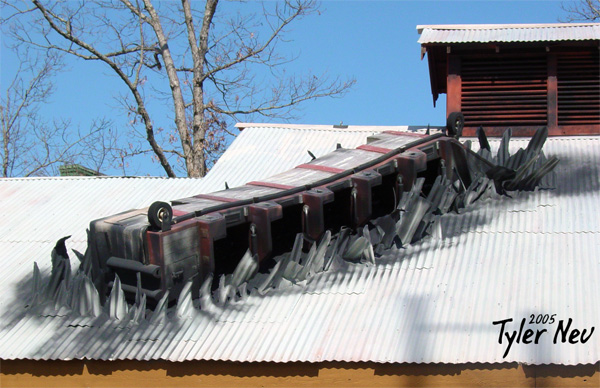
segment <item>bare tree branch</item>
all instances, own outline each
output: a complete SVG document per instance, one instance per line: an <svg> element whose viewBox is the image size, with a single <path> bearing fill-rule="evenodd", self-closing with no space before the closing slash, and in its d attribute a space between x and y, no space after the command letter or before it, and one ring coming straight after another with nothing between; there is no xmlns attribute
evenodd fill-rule
<svg viewBox="0 0 600 388"><path fill-rule="evenodd" d="M180 136L181 144L186 161L189 176L200 176L195 165L193 160L192 145L185 118L185 104L179 80L167 37L164 32L160 19L150 0L144 0L144 5L150 16L149 23L157 37L161 55L163 58L167 75L169 79L170 87L172 95L175 115L175 124Z"/></svg>
<svg viewBox="0 0 600 388"><path fill-rule="evenodd" d="M112 122L103 119L94 121L88 131L79 130L75 132L69 120L64 120L48 123L41 119L38 113L39 107L49 99L53 91L52 77L61 67L60 57L43 55L43 59L34 53L29 57L21 58L21 65L2 97L0 104L0 119L2 135L0 142L2 146L0 153L3 177L20 176L51 175L56 173L58 164L77 162L96 167L98 172L104 165L112 165L115 160L115 138L111 131Z"/></svg>
<svg viewBox="0 0 600 388"><path fill-rule="evenodd" d="M593 21L600 20L600 0L580 0L575 3L562 4L561 8L569 14L563 19L560 20L564 22L587 21Z"/></svg>
<svg viewBox="0 0 600 388"><path fill-rule="evenodd" d="M234 134L228 130L232 121L247 116L258 115L271 118L291 119L296 106L308 100L326 97L341 97L353 86L354 79L343 81L338 77L286 74L286 65L296 59L294 54L282 54L278 47L290 40L286 36L291 25L306 16L318 12L318 4L313 0L288 0L264 3L257 13L221 12L219 0L166 2L154 2L150 0L88 0L84 2L53 2L49 0L32 0L35 11L17 6L8 7L12 11L10 35L17 41L37 49L63 53L81 60L102 62L123 82L127 92L118 100L127 114L134 141L140 141L138 134L142 126L145 145L136 144L118 152L124 174L127 158L153 154L169 177L182 169L191 177L202 177L223 151ZM167 111L155 105L170 106ZM171 120L165 129L164 120Z"/></svg>
<svg viewBox="0 0 600 388"><path fill-rule="evenodd" d="M208 46L209 32L216 9L217 4L217 0L207 0L205 7L205 11L200 32L199 43L197 42L192 13L189 0L182 0L184 18L188 35L188 41L192 55L193 65L193 69L192 106L193 110L191 131L193 136L194 144L194 154L204 154L204 149L206 148L205 137L207 129L204 114L204 93L203 82L205 78L204 70L205 66L205 57L208 50ZM197 173L201 176L205 175L207 170L205 157L198 165L200 171Z"/></svg>
<svg viewBox="0 0 600 388"><path fill-rule="evenodd" d="M138 106L138 112L142 118L146 127L147 139L168 176L174 177L176 176L164 154L161 148L155 140L152 122L145 106L145 103L139 91L120 67L108 57L100 52L91 45L77 38L66 28L67 24L66 20L58 16L47 9L41 4L39 0L32 0L34 4L40 11L51 28L65 39L84 49L97 57L111 68L127 86L131 92ZM65 25L65 29L61 28L55 21L62 21Z"/></svg>
<svg viewBox="0 0 600 388"><path fill-rule="evenodd" d="M253 57L255 57L266 50L280 34L283 29L295 19L303 13L309 7L307 7L300 3L294 10L292 14L281 22L281 24L277 26L267 40L261 45L255 48L247 48L247 53L239 55L235 60L229 62L215 67L206 73L204 77L205 78L223 70L228 69Z"/></svg>

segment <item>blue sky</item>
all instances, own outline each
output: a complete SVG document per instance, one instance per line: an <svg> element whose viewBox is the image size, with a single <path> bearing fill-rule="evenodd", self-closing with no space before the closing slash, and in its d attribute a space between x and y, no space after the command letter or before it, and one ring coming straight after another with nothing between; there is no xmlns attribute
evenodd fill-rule
<svg viewBox="0 0 600 388"><path fill-rule="evenodd" d="M342 121L348 125L443 125L445 121L445 95L440 96L435 109L433 106L426 60L421 61L416 26L420 24L553 23L565 15L560 1L346 1L322 1L320 15L312 15L292 26L285 49L298 55L298 59L289 66L289 71L311 71L317 74L326 71L332 75L355 77L357 84L345 97L338 99L321 99L304 104L296 113L299 118L293 123L318 124L336 124ZM102 66L70 59L65 70L55 78L56 90L50 103L40 112L49 119L56 117L67 117L84 128L95 117L110 117L117 127L126 124L127 118L119 109L114 96L125 91L123 85ZM133 161L127 173L131 175L164 175L159 165L146 158ZM14 56L3 44L1 55L2 91L14 71L16 65ZM235 7L241 7L242 12L256 10L257 3L251 1ZM164 103L164 117L169 116L169 105ZM107 170L107 174L121 174L118 170Z"/></svg>

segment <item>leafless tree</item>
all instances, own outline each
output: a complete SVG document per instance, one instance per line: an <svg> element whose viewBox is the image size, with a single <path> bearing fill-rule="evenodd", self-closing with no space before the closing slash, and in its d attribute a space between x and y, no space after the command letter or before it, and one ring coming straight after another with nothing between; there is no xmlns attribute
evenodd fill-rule
<svg viewBox="0 0 600 388"><path fill-rule="evenodd" d="M580 1L562 4L562 9L567 12L567 17L560 21L568 22L585 21L595 21L600 20L600 0L578 0Z"/></svg>
<svg viewBox="0 0 600 388"><path fill-rule="evenodd" d="M285 65L296 58L292 55L282 55L280 47L292 22L319 10L314 0L290 0L264 3L260 12L248 15L226 10L217 13L217 8L232 7L227 3L220 5L219 0L166 2L153 2L149 0L98 0L58 2L54 1L32 0L31 4L11 5L12 37L36 47L68 54L83 60L103 62L123 83L127 90L120 100L130 115L132 124L142 125L148 148L138 147L132 153L152 153L168 176L175 177L178 159L189 177L204 177L210 164L223 150L231 120L238 120L249 115L285 119L293 118L293 108L305 101L317 98L342 96L354 83L353 79L343 80L323 74L287 74ZM162 110L153 109L152 104L161 99L170 105L172 128L163 129L156 124ZM256 7L257 2L244 5Z"/></svg>
<svg viewBox="0 0 600 388"><path fill-rule="evenodd" d="M40 117L39 110L40 106L48 101L53 91L52 77L62 65L59 55L54 54L48 55L26 51L21 51L20 65L11 81L6 85L2 85L2 95L0 99L0 110L1 144L0 157L2 165L1 177L20 176L56 175L58 164L82 163L97 170L115 163L117 153L115 137L109 121L103 119L95 120L89 130L85 131L74 127L69 120L56 119L52 122L47 122Z"/></svg>

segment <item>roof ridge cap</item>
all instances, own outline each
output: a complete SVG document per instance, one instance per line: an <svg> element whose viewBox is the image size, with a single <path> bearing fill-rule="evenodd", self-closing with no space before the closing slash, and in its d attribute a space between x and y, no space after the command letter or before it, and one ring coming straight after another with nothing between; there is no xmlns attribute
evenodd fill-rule
<svg viewBox="0 0 600 388"><path fill-rule="evenodd" d="M497 29L520 29L543 28L559 28L582 27L593 27L600 26L600 23L586 22L588 23L542 23L520 24L451 24L429 25L417 25L416 28L420 34L424 29L447 30L474 30Z"/></svg>

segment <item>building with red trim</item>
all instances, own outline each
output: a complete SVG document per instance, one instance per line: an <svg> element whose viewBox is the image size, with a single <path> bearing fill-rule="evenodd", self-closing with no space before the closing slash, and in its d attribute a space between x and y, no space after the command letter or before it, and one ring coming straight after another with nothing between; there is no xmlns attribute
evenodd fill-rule
<svg viewBox="0 0 600 388"><path fill-rule="evenodd" d="M424 25L417 26L422 58L427 54L434 105L440 94L447 93L447 117L453 112L462 112L465 120L463 136L473 135L478 127L482 126L488 134L499 135L510 126L514 135L529 136L540 126L547 126L551 135L579 135L600 133L600 65L599 50L600 24L596 23L580 24Z"/></svg>

